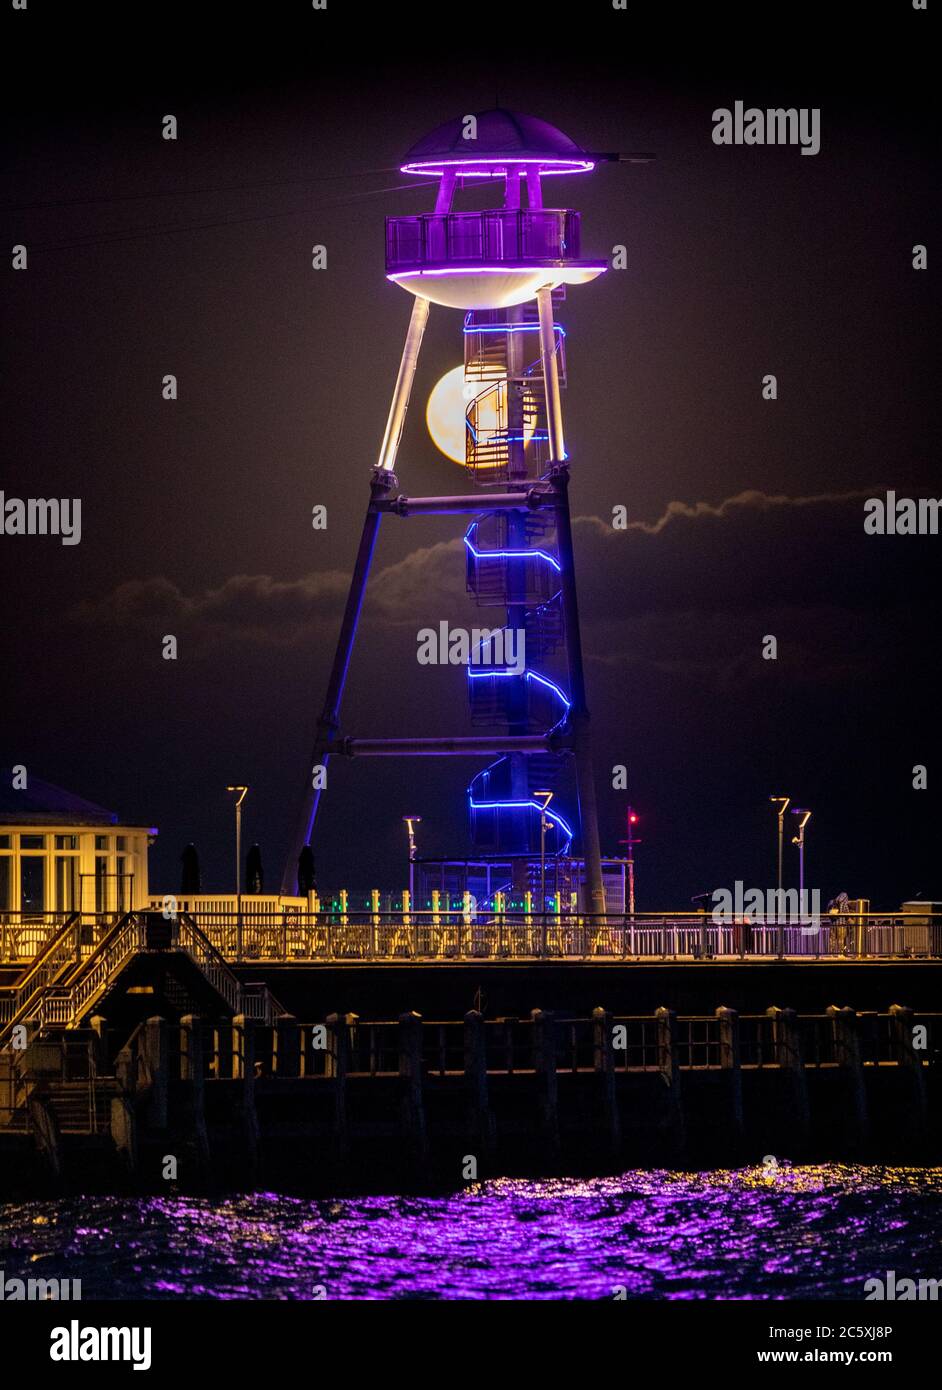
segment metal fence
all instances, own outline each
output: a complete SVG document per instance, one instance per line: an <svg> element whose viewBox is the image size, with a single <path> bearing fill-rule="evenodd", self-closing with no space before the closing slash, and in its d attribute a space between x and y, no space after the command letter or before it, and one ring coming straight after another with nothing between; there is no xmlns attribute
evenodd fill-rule
<svg viewBox="0 0 942 1390"><path fill-rule="evenodd" d="M179 918L194 923L213 950L229 963L380 960L392 962L529 959L653 961L657 960L726 961L783 957L816 960L942 957L942 915L872 914L837 919L828 916L817 922L773 921L720 925L700 914L610 914L503 912L456 908L427 911L374 911L350 907L311 911L296 907L279 907L275 899L258 908L248 900L241 915L223 907L193 906ZM15 955L0 963L19 967L36 957L61 926L60 920L32 923L27 957L22 934ZM112 914L83 925L95 941L102 940L115 921ZM23 928L13 923L4 938L8 941Z"/></svg>

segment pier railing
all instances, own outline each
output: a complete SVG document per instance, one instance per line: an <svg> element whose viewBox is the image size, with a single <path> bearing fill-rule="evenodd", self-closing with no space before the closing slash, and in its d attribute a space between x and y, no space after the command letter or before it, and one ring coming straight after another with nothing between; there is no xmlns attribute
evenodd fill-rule
<svg viewBox="0 0 942 1390"><path fill-rule="evenodd" d="M842 919L823 917L818 922L789 920L720 924L700 914L612 914L501 912L462 909L407 911L368 911L350 908L311 912L298 909L254 911L247 905L240 924L236 912L192 910L189 915L226 960L333 961L357 960L422 961L525 959L723 960L786 957L808 959L942 957L942 915L862 914Z"/></svg>
<svg viewBox="0 0 942 1390"><path fill-rule="evenodd" d="M423 1076L429 1079L459 1076L467 1070L469 1029L479 1029L484 1069L488 1074L509 1076L534 1072L537 1019L550 1024L555 1070L559 1075L598 1072L603 1038L613 1072L663 1072L666 1048L682 1072L723 1071L735 1065L745 1071L782 1069L783 1059L780 1009L752 1015L723 1009L714 1014L677 1016L663 1009L652 1015L622 1015L599 1012L593 1017L535 1015L491 1018L473 1014L464 1019L435 1020L410 1015L419 1029L418 1055ZM401 1076L403 1059L403 1019L364 1020L350 1013L316 1025L289 1019L269 1026L252 1023L252 1061L257 1077L309 1078ZM803 1069L833 1068L843 1065L844 1010L793 1016L795 1056ZM201 1070L207 1080L226 1080L245 1075L244 1023L199 1023ZM850 1011L862 1068L876 1068L900 1064L901 1021L895 1014ZM903 1021L911 1039L914 1027L925 1029L924 1045L913 1056L928 1067L942 1050L942 1014L906 1012ZM188 1050L180 1043L181 1029L168 1025L171 1079L178 1079ZM731 1036L735 1036L735 1059L731 1057Z"/></svg>
<svg viewBox="0 0 942 1390"><path fill-rule="evenodd" d="M180 942L226 987L222 967L235 963L344 961L433 962L521 959L660 961L724 961L787 958L808 960L942 958L942 914L865 914L803 922L793 920L719 924L703 914L602 914L501 911L461 908L413 911L375 911L343 907L310 911L298 906L281 907L273 897L256 907L248 899L242 915L225 907L225 899L209 908L195 906L178 914ZM29 940L32 956L21 956L25 938L8 965L21 967L36 959L62 929L66 918L54 913L46 923L34 922ZM81 920L81 953L84 958L100 948L117 925L113 914L90 921L85 913ZM12 1017L9 991L0 986L0 1024Z"/></svg>

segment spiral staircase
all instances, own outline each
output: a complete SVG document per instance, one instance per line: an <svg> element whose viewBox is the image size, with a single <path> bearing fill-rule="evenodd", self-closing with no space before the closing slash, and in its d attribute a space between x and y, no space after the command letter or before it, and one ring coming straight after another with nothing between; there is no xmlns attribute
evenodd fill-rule
<svg viewBox="0 0 942 1390"><path fill-rule="evenodd" d="M537 306L533 301L510 309L469 311L464 324L465 377L470 397L466 413L466 465L473 483L482 489L482 511L465 533L467 591L481 609L501 611L501 620L493 624L505 640L478 653L468 668L468 690L472 724L513 734L543 734L565 724L570 698L552 662L564 638L559 562L552 511L528 511L522 494L520 510L486 512L487 488L526 490L543 477L550 460L543 373L539 351ZM518 887L533 887L533 874L525 859L541 854L541 839L547 858L567 853L574 835L568 817L555 796L543 831L540 791L558 791L567 762L565 755L514 752L500 757L476 773L468 788L472 841L478 852L519 860ZM565 383L565 332L554 322L555 349L561 382ZM507 661L507 651L522 653L524 660ZM494 647L503 652L504 661L490 660ZM564 289L554 292L554 305L564 297Z"/></svg>

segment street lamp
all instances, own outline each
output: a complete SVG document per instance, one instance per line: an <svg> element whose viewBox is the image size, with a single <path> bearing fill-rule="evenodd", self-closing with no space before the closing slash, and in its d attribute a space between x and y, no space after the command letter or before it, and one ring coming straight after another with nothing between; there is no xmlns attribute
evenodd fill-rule
<svg viewBox="0 0 942 1390"><path fill-rule="evenodd" d="M403 822L408 826L409 861L409 888L410 904L414 907L414 871L416 852L416 844L414 826L421 822L421 816L402 816Z"/></svg>
<svg viewBox="0 0 942 1390"><path fill-rule="evenodd" d="M243 920L242 915L242 879L241 856L241 808L249 787L244 785L228 785L226 791L237 794L235 805L236 845L236 885L237 907L237 926L236 953L237 959L241 959L242 951Z"/></svg>
<svg viewBox="0 0 942 1390"><path fill-rule="evenodd" d="M798 846L799 852L799 914L803 913L804 909L805 879L805 863L804 858L805 836L805 828L810 818L812 813L809 809L801 808L793 808L792 814L801 817L797 827L799 833L792 838L792 843Z"/></svg>
<svg viewBox="0 0 942 1390"><path fill-rule="evenodd" d="M772 796L768 800L777 806L777 889L776 908L778 947L778 956L781 960L784 956L784 924L782 920L783 905L782 900L783 878L783 843L785 814L790 802L790 796Z"/></svg>
<svg viewBox="0 0 942 1390"><path fill-rule="evenodd" d="M542 943L544 956L546 949L546 914L545 891L545 838L547 829L551 828L551 824L546 815L546 811L554 793L550 790L540 790L533 793L540 807L540 827L541 831L540 846L540 906L542 929Z"/></svg>
<svg viewBox="0 0 942 1390"><path fill-rule="evenodd" d="M778 902L780 905L783 883L783 845L784 823L786 811L790 803L790 796L772 796L768 800L777 806L777 872Z"/></svg>

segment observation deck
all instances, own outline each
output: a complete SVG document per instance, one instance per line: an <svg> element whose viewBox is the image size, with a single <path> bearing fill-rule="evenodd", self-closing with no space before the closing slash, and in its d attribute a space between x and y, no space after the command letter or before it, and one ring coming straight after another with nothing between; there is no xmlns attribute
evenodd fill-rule
<svg viewBox="0 0 942 1390"><path fill-rule="evenodd" d="M388 218L386 222L386 277L415 295L447 307L469 309L500 309L532 299L539 288L586 283L605 271L606 262L580 259L580 214L572 209L507 208Z"/></svg>

